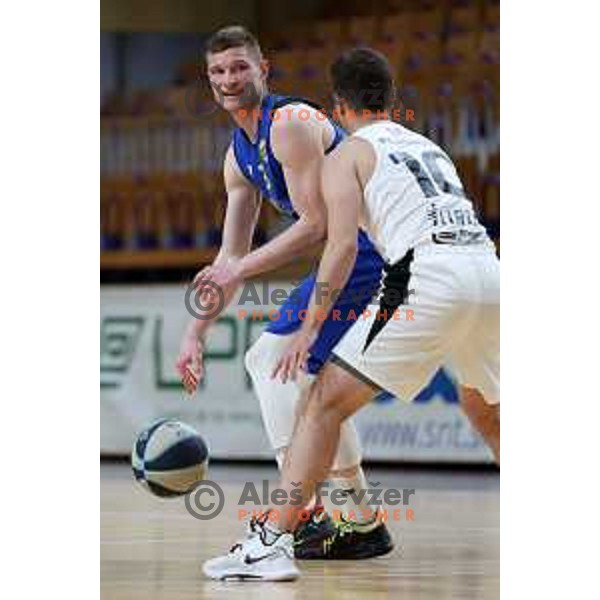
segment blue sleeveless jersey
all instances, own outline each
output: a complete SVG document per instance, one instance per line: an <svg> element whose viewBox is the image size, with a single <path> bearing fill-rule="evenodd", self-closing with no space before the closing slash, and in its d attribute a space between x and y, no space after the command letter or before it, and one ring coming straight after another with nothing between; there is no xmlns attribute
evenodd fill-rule
<svg viewBox="0 0 600 600"><path fill-rule="evenodd" d="M358 235L358 255L351 275L344 289L337 300L332 311L323 326L317 340L311 349L311 355L308 362L309 372L315 374L328 359L332 350L347 330L361 314L379 289L383 261L362 229ZM257 136L253 142L241 128L235 129L233 137L233 149L238 167L245 177L282 213L297 218L288 192L282 167L273 154L270 142L270 132L273 111L286 105L300 102L317 107L303 98L267 95L261 105ZM300 311L307 308L316 281L316 273L312 272L295 288L284 305L278 308L280 315L279 319L271 321L267 329L270 333L285 335L295 332L301 325ZM332 122L335 132L335 137L327 153L334 149L346 135L343 129Z"/></svg>

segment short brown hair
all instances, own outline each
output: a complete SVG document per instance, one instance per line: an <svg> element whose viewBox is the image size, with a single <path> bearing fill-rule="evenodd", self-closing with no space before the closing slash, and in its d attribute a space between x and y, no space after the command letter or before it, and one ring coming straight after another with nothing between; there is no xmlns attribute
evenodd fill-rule
<svg viewBox="0 0 600 600"><path fill-rule="evenodd" d="M361 110L366 109L374 111L381 110L387 110L393 102L395 91L392 70L385 56L372 48L358 47L345 52L335 61L331 68L334 92L338 97L348 102L352 108Z"/></svg>
<svg viewBox="0 0 600 600"><path fill-rule="evenodd" d="M243 26L235 25L223 28L217 31L210 36L205 45L205 54L213 54L221 52L231 48L246 47L253 53L258 60L262 60L262 52L255 36Z"/></svg>

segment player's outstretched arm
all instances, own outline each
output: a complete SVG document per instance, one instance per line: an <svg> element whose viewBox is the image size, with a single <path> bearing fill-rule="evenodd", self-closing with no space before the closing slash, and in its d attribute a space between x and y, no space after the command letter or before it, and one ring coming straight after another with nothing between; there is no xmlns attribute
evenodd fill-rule
<svg viewBox="0 0 600 600"><path fill-rule="evenodd" d="M323 129L328 126L312 117L307 120L300 120L296 110L273 122L271 133L271 145L275 156L282 166L288 190L294 209L299 216L298 220L282 233L266 244L250 253L240 261L240 275L243 279L266 272L287 264L312 248L325 237L326 227L326 215L320 191L320 173L324 156Z"/></svg>
<svg viewBox="0 0 600 600"><path fill-rule="evenodd" d="M251 183L244 177L239 169L231 145L227 152L224 164L224 179L227 196L227 204L221 246L217 256L213 264L201 270L194 278L194 282L200 287L203 280L210 280L211 271L217 266L223 269L227 269L228 265L236 263L250 252L253 236L260 210L260 199L257 191ZM204 320L194 319L192 323L194 332L198 337L202 337L210 326L218 317L220 313L216 313L211 319ZM237 281L231 284L222 286L222 291L225 297L225 306L230 302L235 292Z"/></svg>
<svg viewBox="0 0 600 600"><path fill-rule="evenodd" d="M254 232L260 211L260 198L256 189L243 175L240 171L236 161L232 146L229 146L224 163L224 179L227 196L227 205L223 230L221 247L217 257L217 261L235 258L240 259L250 252Z"/></svg>
<svg viewBox="0 0 600 600"><path fill-rule="evenodd" d="M344 288L351 274L358 250L357 241L362 192L352 153L354 141L349 139L334 153L325 158L321 178L323 198L327 209L327 242L319 266L315 287L311 296L306 320L275 368L272 377L280 377L284 383L288 378L295 379L300 368L305 370L310 348L316 339L325 319L335 302L340 290Z"/></svg>
<svg viewBox="0 0 600 600"><path fill-rule="evenodd" d="M229 262L237 261L249 252L260 209L260 199L254 187L243 177L236 164L231 146L227 153L224 164L224 177L227 196L227 206L221 247L213 265L219 264L226 267ZM194 391L203 374L202 358L204 347L204 338L208 329L217 320L222 310L206 320L192 318L187 327L182 340L176 367L188 392ZM233 285L223 289L224 299L224 307L228 305L234 296L237 286ZM200 282L211 267L207 267L198 273L193 281Z"/></svg>

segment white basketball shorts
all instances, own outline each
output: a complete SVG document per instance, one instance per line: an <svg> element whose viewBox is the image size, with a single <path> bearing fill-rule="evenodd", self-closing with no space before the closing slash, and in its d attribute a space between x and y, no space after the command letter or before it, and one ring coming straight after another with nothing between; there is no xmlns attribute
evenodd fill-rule
<svg viewBox="0 0 600 600"><path fill-rule="evenodd" d="M489 404L497 404L500 400L499 322L500 318L499 261L490 246L449 246L430 244L415 249L412 261L408 266L411 275L407 276L408 297L386 321L379 302L371 305L349 330L335 348L333 353L343 365L348 366L363 378L407 401L411 401L426 384L441 365L447 366L457 377L460 384L478 389ZM387 287L384 279L384 294ZM398 276L392 282L398 283Z"/></svg>

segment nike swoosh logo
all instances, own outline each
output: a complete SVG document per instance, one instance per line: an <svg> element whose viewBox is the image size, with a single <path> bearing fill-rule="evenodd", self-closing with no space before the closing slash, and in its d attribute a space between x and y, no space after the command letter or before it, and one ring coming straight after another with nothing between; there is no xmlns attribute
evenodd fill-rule
<svg viewBox="0 0 600 600"><path fill-rule="evenodd" d="M276 553L272 552L261 556L255 557L249 556L251 555L246 555L244 559L244 563L248 565L254 564L261 561L276 555Z"/></svg>

